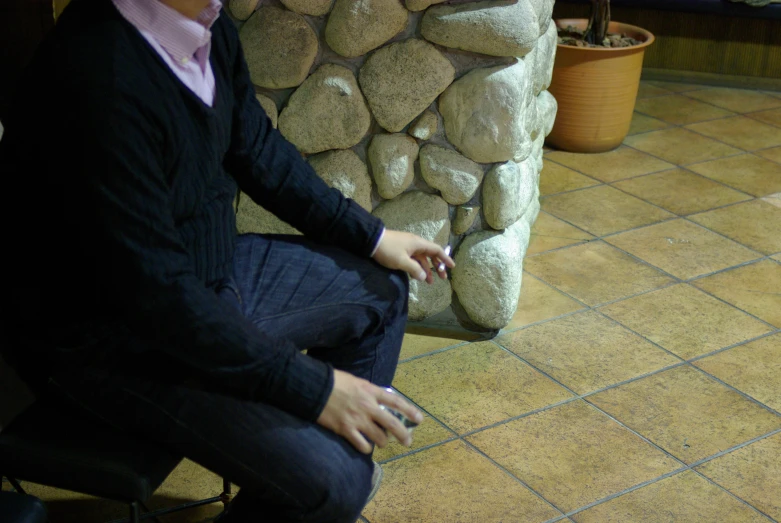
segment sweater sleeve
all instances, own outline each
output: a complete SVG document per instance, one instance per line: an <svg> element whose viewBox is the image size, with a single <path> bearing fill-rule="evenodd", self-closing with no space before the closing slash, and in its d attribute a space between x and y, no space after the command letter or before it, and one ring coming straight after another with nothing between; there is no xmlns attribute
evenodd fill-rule
<svg viewBox="0 0 781 523"><path fill-rule="evenodd" d="M141 337L156 341L155 345L191 366L205 377L211 388L244 399L267 403L307 420L315 420L322 410L333 386L333 372L331 366L300 353L290 342L268 338L237 310L222 300L196 277L191 259L177 231L170 203L172 198L164 167L166 139L152 112L130 94L115 94L105 87L80 94L78 132L82 135L72 143L79 145L64 162L79 167L78 183L84 199L80 204L89 206L96 216L79 234L87 234L100 244L100 264L111 266L105 285L113 307L120 307L121 318Z"/></svg>
<svg viewBox="0 0 781 523"><path fill-rule="evenodd" d="M381 220L373 216L351 199L345 198L337 189L331 188L319 177L292 144L285 139L272 125L256 98L254 89L237 35L229 34L236 48L232 80L235 98L231 147L225 161L226 170L234 177L242 190L254 201L316 241L335 245L361 256L372 256L385 229ZM235 28L231 25L224 30L235 33Z"/></svg>

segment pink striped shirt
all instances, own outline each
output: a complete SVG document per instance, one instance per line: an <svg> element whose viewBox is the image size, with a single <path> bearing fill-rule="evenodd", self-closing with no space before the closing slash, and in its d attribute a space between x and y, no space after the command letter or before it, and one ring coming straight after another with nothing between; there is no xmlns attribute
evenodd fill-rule
<svg viewBox="0 0 781 523"><path fill-rule="evenodd" d="M219 16L222 4L219 0L211 0L209 4L194 21L157 0L111 0L123 17L134 26L160 56L179 80L209 106L213 104L215 93L215 79L209 59L211 47L211 27Z"/></svg>

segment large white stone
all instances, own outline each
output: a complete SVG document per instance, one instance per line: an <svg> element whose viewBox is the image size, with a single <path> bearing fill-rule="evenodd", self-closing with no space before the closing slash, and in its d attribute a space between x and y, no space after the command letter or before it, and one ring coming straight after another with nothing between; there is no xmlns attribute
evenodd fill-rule
<svg viewBox="0 0 781 523"><path fill-rule="evenodd" d="M453 205L460 205L468 202L475 194L483 178L483 170L479 165L460 154L456 151L432 144L427 144L420 149L420 165L422 177L429 186L440 191L444 200Z"/></svg>
<svg viewBox="0 0 781 523"><path fill-rule="evenodd" d="M282 3L289 9L300 14L315 16L322 16L328 13L333 5L334 0L281 0Z"/></svg>
<svg viewBox="0 0 781 523"><path fill-rule="evenodd" d="M540 209L540 195L539 186L535 184L534 193L528 207L519 221L524 223L531 227L538 217ZM525 245L528 245L528 239Z"/></svg>
<svg viewBox="0 0 781 523"><path fill-rule="evenodd" d="M543 34L538 42L539 47L536 59L534 76L539 78L540 83L539 90L535 80L535 93L539 93L542 90L548 89L551 85L554 66L558 43L558 30L555 22L551 21L548 26L547 31Z"/></svg>
<svg viewBox="0 0 781 523"><path fill-rule="evenodd" d="M325 29L325 39L332 50L345 57L356 57L364 54L378 47L400 33L406 27L409 13L398 0L336 0Z"/></svg>
<svg viewBox="0 0 781 523"><path fill-rule="evenodd" d="M545 90L540 93L536 99L537 117L539 124L540 133L546 136L550 134L554 125L558 109L557 102L553 96L549 91Z"/></svg>
<svg viewBox="0 0 781 523"><path fill-rule="evenodd" d="M541 172L543 168L544 158L544 153L543 149L546 135L540 132L533 143L532 152L529 157L529 159L533 159L536 174L537 178L537 182L539 182L539 177Z"/></svg>
<svg viewBox="0 0 781 523"><path fill-rule="evenodd" d="M262 87L276 89L288 88L300 85L306 78L315 60L318 50L318 41L315 32L302 16L286 10L270 6L263 6L256 10L240 30L240 38L253 83Z"/></svg>
<svg viewBox="0 0 781 523"><path fill-rule="evenodd" d="M270 98L266 96L260 94L256 94L256 98L260 104L266 114L270 120L273 128L277 128L278 118L278 110L275 102Z"/></svg>
<svg viewBox="0 0 781 523"><path fill-rule="evenodd" d="M411 191L382 203L374 210L373 214L382 220L387 228L409 232L440 245L446 245L449 240L450 230L449 209L447 203L438 196L424 193L420 191Z"/></svg>
<svg viewBox="0 0 781 523"><path fill-rule="evenodd" d="M281 220L261 206L253 202L248 195L242 193L239 198L238 209L236 219L237 230L239 234L251 233L262 234L286 234L299 235L301 234L298 230Z"/></svg>
<svg viewBox="0 0 781 523"><path fill-rule="evenodd" d="M328 151L308 158L308 162L319 176L331 187L338 189L345 197L353 199L362 207L371 213L371 194L372 182L367 167L357 154L351 150L346 150Z"/></svg>
<svg viewBox="0 0 781 523"><path fill-rule="evenodd" d="M447 309L451 305L452 295L452 288L449 280L440 278L435 275L433 284L410 279L410 288L408 308L408 319L411 321L421 321Z"/></svg>
<svg viewBox="0 0 781 523"><path fill-rule="evenodd" d="M438 117L433 111L427 110L410 125L408 132L410 135L420 140L428 140L436 133L438 126Z"/></svg>
<svg viewBox="0 0 781 523"><path fill-rule="evenodd" d="M519 165L512 161L494 166L488 173L484 182L482 192L484 216L489 226L498 230L505 229L520 219L524 212L528 207L534 193L535 185L534 165L532 159L528 159Z"/></svg>
<svg viewBox="0 0 781 523"><path fill-rule="evenodd" d="M359 81L373 114L380 125L389 132L399 132L427 108L453 81L455 70L450 61L432 45L422 40L412 38L405 41L391 44L373 53L367 60L360 70Z"/></svg>
<svg viewBox="0 0 781 523"><path fill-rule="evenodd" d="M547 30L552 18L552 14L554 6L555 0L529 0L537 17L538 23L539 35L544 34Z"/></svg>
<svg viewBox="0 0 781 523"><path fill-rule="evenodd" d="M512 2L505 0L489 0L484 1L432 7L425 12L421 24L421 33L424 38L440 45L488 55L522 57L532 50L536 41L540 34L538 16L529 0L519 0ZM536 2L545 2L548 0L532 0Z"/></svg>
<svg viewBox="0 0 781 523"><path fill-rule="evenodd" d="M345 67L332 64L323 64L290 97L287 107L282 110L278 123L281 133L303 153L312 154L331 149L346 149L359 143L369 130L371 117L362 94L351 71Z"/></svg>
<svg viewBox="0 0 781 523"><path fill-rule="evenodd" d="M234 17L240 20L247 20L255 10L260 0L231 0L229 6L229 10Z"/></svg>
<svg viewBox="0 0 781 523"><path fill-rule="evenodd" d="M451 229L453 234L458 235L466 233L473 225L476 219L479 214L480 208L479 206L459 206L456 210L456 214Z"/></svg>
<svg viewBox="0 0 781 523"><path fill-rule="evenodd" d="M455 258L456 266L452 271L452 284L460 302L470 319L480 326L491 329L500 329L506 326L512 318L516 310L521 286L523 258L529 241L530 231L529 225L524 220L520 220L502 232L481 231L468 235L459 247Z"/></svg>
<svg viewBox="0 0 781 523"><path fill-rule="evenodd" d="M520 60L513 65L476 69L455 82L440 97L439 106L448 140L466 156L477 162L486 163L504 162L514 158L524 159L531 152L531 138L525 127L526 110L532 95L525 63Z"/></svg>
<svg viewBox="0 0 781 523"><path fill-rule="evenodd" d="M379 134L374 136L368 148L367 153L373 176L378 188L378 193L382 198L391 199L402 193L412 184L414 177L414 163L418 157L419 147L414 139L404 134L399 133L395 134Z"/></svg>
<svg viewBox="0 0 781 523"><path fill-rule="evenodd" d="M421 11L427 8L432 5L444 2L446 0L406 0L406 6L408 10L413 11Z"/></svg>

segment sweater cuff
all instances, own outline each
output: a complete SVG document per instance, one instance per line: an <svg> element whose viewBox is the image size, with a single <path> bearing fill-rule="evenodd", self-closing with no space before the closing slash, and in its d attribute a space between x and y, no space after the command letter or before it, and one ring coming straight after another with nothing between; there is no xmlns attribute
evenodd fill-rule
<svg viewBox="0 0 781 523"><path fill-rule="evenodd" d="M306 421L315 422L322 412L332 391L334 383L334 375L333 368L328 364L296 351L284 376L284 383L271 402L277 407Z"/></svg>
<svg viewBox="0 0 781 523"><path fill-rule="evenodd" d="M384 236L386 231L386 227L383 227L380 234L370 255L373 258L377 251Z"/></svg>

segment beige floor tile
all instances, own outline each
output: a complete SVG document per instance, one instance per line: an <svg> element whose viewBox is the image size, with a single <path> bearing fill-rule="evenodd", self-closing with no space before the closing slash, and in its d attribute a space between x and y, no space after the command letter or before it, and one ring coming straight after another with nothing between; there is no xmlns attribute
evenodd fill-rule
<svg viewBox="0 0 781 523"><path fill-rule="evenodd" d="M386 447L382 448L376 447L372 457L375 461L381 462L408 452L457 437L455 434L428 416L425 416L423 422L413 430L413 441L411 447L405 447L396 441L389 443Z"/></svg>
<svg viewBox="0 0 781 523"><path fill-rule="evenodd" d="M763 197L762 200L768 203L777 207L781 208L781 192L773 194Z"/></svg>
<svg viewBox="0 0 781 523"><path fill-rule="evenodd" d="M635 112L633 115L628 136L663 129L671 126L667 122Z"/></svg>
<svg viewBox="0 0 781 523"><path fill-rule="evenodd" d="M463 343L462 340L450 338L423 335L407 333L404 337L401 350L400 359L402 360L444 348Z"/></svg>
<svg viewBox="0 0 781 523"><path fill-rule="evenodd" d="M628 137L624 142L632 147L651 154L676 165L686 165L729 156L740 153L740 150L707 137L698 134L683 128L672 128Z"/></svg>
<svg viewBox="0 0 781 523"><path fill-rule="evenodd" d="M680 284L632 298L603 307L601 311L632 330L685 359L690 359L732 345L751 339L771 331L770 327L742 312L686 284Z"/></svg>
<svg viewBox="0 0 781 523"><path fill-rule="evenodd" d="M673 282L674 280L655 269L639 262L622 252L602 242L589 243L542 254L527 259L524 264L527 271L588 305L593 306L661 287Z"/></svg>
<svg viewBox="0 0 781 523"><path fill-rule="evenodd" d="M635 110L643 114L677 125L685 125L730 116L734 113L714 106L710 104L703 103L683 95L675 95L637 100Z"/></svg>
<svg viewBox="0 0 781 523"><path fill-rule="evenodd" d="M657 205L671 212L681 215L687 215L746 200L752 197L725 186L712 180L683 169L675 169L619 182L613 184L614 187Z"/></svg>
<svg viewBox="0 0 781 523"><path fill-rule="evenodd" d="M697 361L694 364L732 386L738 389L777 411L781 413L781 334L775 334L719 353Z"/></svg>
<svg viewBox="0 0 781 523"><path fill-rule="evenodd" d="M719 140L735 147L751 151L781 145L781 129L744 116L738 116L689 125L686 128L709 137Z"/></svg>
<svg viewBox="0 0 781 523"><path fill-rule="evenodd" d="M781 169L777 163L768 159L748 154L716 160L689 166L690 170L755 196L764 196L781 191Z"/></svg>
<svg viewBox="0 0 781 523"><path fill-rule="evenodd" d="M617 149L605 153L589 154L572 153L559 151L550 154L548 158L588 176L607 183L627 178L670 169L675 167L669 163L644 153L622 145Z"/></svg>
<svg viewBox="0 0 781 523"><path fill-rule="evenodd" d="M540 195L544 196L583 188L598 185L600 182L583 175L567 167L557 164L546 157L544 160L544 166L540 176ZM557 153L551 152L550 155Z"/></svg>
<svg viewBox="0 0 781 523"><path fill-rule="evenodd" d="M641 82L638 90L637 99L641 99L659 96L669 95L674 92L661 87L647 82Z"/></svg>
<svg viewBox="0 0 781 523"><path fill-rule="evenodd" d="M672 522L717 522L766 523L767 521L761 514L694 472L686 471L636 490L572 516L573 520L578 523Z"/></svg>
<svg viewBox="0 0 781 523"><path fill-rule="evenodd" d="M523 277L521 292L516 312L506 329L513 329L553 318L583 309L584 306L526 272Z"/></svg>
<svg viewBox="0 0 781 523"><path fill-rule="evenodd" d="M699 214L692 215L690 219L710 229L726 236L740 243L765 254L774 254L781 251L781 208L761 200L755 200Z"/></svg>
<svg viewBox="0 0 781 523"><path fill-rule="evenodd" d="M575 227L545 212L540 212L536 221L532 226L529 246L526 252L527 256L594 239L594 236Z"/></svg>
<svg viewBox="0 0 781 523"><path fill-rule="evenodd" d="M469 441L562 510L570 511L677 469L680 464L595 409L579 400L505 424L469 437Z"/></svg>
<svg viewBox="0 0 781 523"><path fill-rule="evenodd" d="M697 468L704 475L777 520L781 520L781 464L781 434L776 434L707 463Z"/></svg>
<svg viewBox="0 0 781 523"><path fill-rule="evenodd" d="M753 119L758 120L767 124L773 125L781 127L781 108L772 109L753 113L745 115Z"/></svg>
<svg viewBox="0 0 781 523"><path fill-rule="evenodd" d="M691 84L678 82L656 81L646 81L645 83L666 89L667 90L678 93L683 92L705 89L709 88L709 86L698 84Z"/></svg>
<svg viewBox="0 0 781 523"><path fill-rule="evenodd" d="M497 522L502 521L537 523L555 517L560 513L478 453L462 442L457 441L440 446L394 461L383 466L385 474L382 486L374 499L364 510L364 515L373 523Z"/></svg>
<svg viewBox="0 0 781 523"><path fill-rule="evenodd" d="M742 113L758 111L777 107L781 107L781 100L775 97L757 91L731 88L711 88L687 93L686 96L735 112Z"/></svg>
<svg viewBox="0 0 781 523"><path fill-rule="evenodd" d="M404 363L399 365L394 383L397 389L444 423L460 433L467 432L565 400L571 396L567 391L545 376L490 342L481 342Z"/></svg>
<svg viewBox="0 0 781 523"><path fill-rule="evenodd" d="M672 356L614 322L595 312L583 312L501 336L496 341L579 394L585 394L681 362Z"/></svg>
<svg viewBox="0 0 781 523"><path fill-rule="evenodd" d="M600 186L579 191L545 197L540 201L543 210L580 228L594 235L601 236L650 224L674 217L672 214L609 186Z"/></svg>
<svg viewBox="0 0 781 523"><path fill-rule="evenodd" d="M781 417L765 409L736 392L688 366L682 366L590 396L589 401L676 457L688 464L698 461L773 431L781 427Z"/></svg>
<svg viewBox="0 0 781 523"><path fill-rule="evenodd" d="M781 329L781 265L769 260L764 260L757 263L722 272L693 282L695 286L710 293L727 302ZM778 380L781 382L781 373Z"/></svg>
<svg viewBox="0 0 781 523"><path fill-rule="evenodd" d="M761 255L733 241L683 219L678 219L630 231L606 238L605 241L677 277L685 280L727 268L759 258Z"/></svg>
<svg viewBox="0 0 781 523"><path fill-rule="evenodd" d="M773 259L781 263L781 254L780 254L770 257Z"/></svg>
<svg viewBox="0 0 781 523"><path fill-rule="evenodd" d="M755 151L754 154L770 160L777 163L781 163L781 147L776 147L763 150Z"/></svg>

